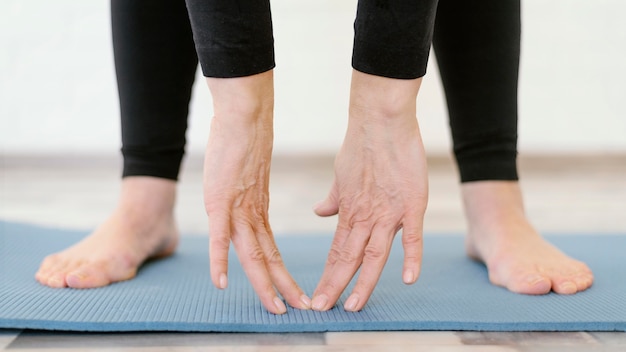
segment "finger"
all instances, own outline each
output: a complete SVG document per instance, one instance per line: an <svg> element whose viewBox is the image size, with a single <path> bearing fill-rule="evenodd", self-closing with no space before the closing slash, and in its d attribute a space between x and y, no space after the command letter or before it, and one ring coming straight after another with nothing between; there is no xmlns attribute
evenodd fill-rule
<svg viewBox="0 0 626 352"><path fill-rule="evenodd" d="M333 185L327 197L323 200L315 204L313 208L314 212L319 216L324 217L332 216L337 214L339 209L338 194L337 187L335 182L333 182Z"/></svg>
<svg viewBox="0 0 626 352"><path fill-rule="evenodd" d="M329 276L332 271L334 266L337 262L341 256L341 250L345 243L351 231L351 228L343 224L342 223L341 218L334 234L333 240L331 244L327 258L322 276L319 281L322 282L325 278ZM317 293L320 285L319 284L314 292L314 297Z"/></svg>
<svg viewBox="0 0 626 352"><path fill-rule="evenodd" d="M209 246L210 272L213 283L218 289L225 289L228 285L228 256L231 238L230 216L226 213L211 214L209 222Z"/></svg>
<svg viewBox="0 0 626 352"><path fill-rule="evenodd" d="M344 223L343 219L340 217L327 258L323 272L319 282L315 290L314 289L313 297L317 296L322 282L324 282L327 277L329 277L332 272L334 266L339 259L341 255L341 249L344 245L350 233L351 229L348 225Z"/></svg>
<svg viewBox="0 0 626 352"><path fill-rule="evenodd" d="M368 241L370 234L370 226L363 224L354 227L343 244L338 251L336 261L330 270L325 271L319 284L313 299L312 309L322 311L327 310L334 306L336 302L351 280L361 264L363 257L363 253Z"/></svg>
<svg viewBox="0 0 626 352"><path fill-rule="evenodd" d="M414 216L409 216L404 220L402 232L402 243L404 251L404 260L402 277L405 284L412 284L416 282L420 274L423 249L423 215L412 215Z"/></svg>
<svg viewBox="0 0 626 352"><path fill-rule="evenodd" d="M352 292L344 304L344 309L348 311L359 311L365 306L376 286L388 258L396 228L395 226L376 225L365 249L360 272L357 282Z"/></svg>
<svg viewBox="0 0 626 352"><path fill-rule="evenodd" d="M266 264L271 280L278 291L292 307L307 310L311 308L311 300L298 285L288 271L283 261L280 253L273 237L271 233L259 234L258 239L259 243L263 250Z"/></svg>
<svg viewBox="0 0 626 352"><path fill-rule="evenodd" d="M254 290L259 297L264 307L270 312L274 314L282 314L286 312L286 307L282 301L277 295L266 266L264 251L259 244L256 237L251 228L247 227L243 227L234 231L232 239L236 251L243 269L247 276Z"/></svg>

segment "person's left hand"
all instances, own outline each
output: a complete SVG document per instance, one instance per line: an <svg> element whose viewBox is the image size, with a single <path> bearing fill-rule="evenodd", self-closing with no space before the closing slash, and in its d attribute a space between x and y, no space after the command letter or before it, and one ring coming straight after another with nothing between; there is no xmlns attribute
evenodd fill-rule
<svg viewBox="0 0 626 352"><path fill-rule="evenodd" d="M413 284L419 276L422 251L422 226L428 196L426 160L417 123L414 119L399 126L361 124L350 129L335 162L335 181L327 198L315 206L314 211L321 216L338 215L338 224L322 277L314 293L312 305L313 309L323 311L332 308L359 268L361 271L355 286L343 308L349 311L359 311L365 306L377 283L389 255L393 239L397 231L403 228L404 266L402 276L404 283Z"/></svg>

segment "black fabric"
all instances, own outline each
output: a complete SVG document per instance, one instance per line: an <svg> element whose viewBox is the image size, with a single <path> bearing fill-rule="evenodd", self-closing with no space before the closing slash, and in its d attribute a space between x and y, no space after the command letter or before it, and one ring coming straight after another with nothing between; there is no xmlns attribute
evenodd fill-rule
<svg viewBox="0 0 626 352"><path fill-rule="evenodd" d="M482 180L516 180L517 108L517 84L520 44L520 0L491 0L472 2L426 0L422 1L398 0L360 0L357 9L352 67L362 72L392 78L411 79L425 75L430 46L433 41L446 94L455 153L462 182ZM111 0L115 61L120 99L124 164L123 176L141 175L177 179L184 151L188 108L198 57L205 76L222 78L246 76L267 71L275 66L270 6L268 0L185 0Z"/></svg>
<svg viewBox="0 0 626 352"><path fill-rule="evenodd" d="M516 161L517 153L518 83L521 25L519 0L461 1L440 0L438 8L433 44L446 96L455 155L462 182L486 180L518 180Z"/></svg>
<svg viewBox="0 0 626 352"><path fill-rule="evenodd" d="M359 0L354 25L354 41L352 63L354 69L365 73L392 78L407 79L421 77L425 75L432 38L437 4L437 0Z"/></svg>
<svg viewBox="0 0 626 352"><path fill-rule="evenodd" d="M197 66L197 58L186 8L183 0L112 0L111 5L113 44L119 95L122 131L122 151L124 158L123 176L152 176L176 180L184 152L189 100Z"/></svg>
<svg viewBox="0 0 626 352"><path fill-rule="evenodd" d="M274 43L269 0L186 0L193 31L196 49L204 76L208 77L227 78L247 76L264 72L275 67L274 54Z"/></svg>

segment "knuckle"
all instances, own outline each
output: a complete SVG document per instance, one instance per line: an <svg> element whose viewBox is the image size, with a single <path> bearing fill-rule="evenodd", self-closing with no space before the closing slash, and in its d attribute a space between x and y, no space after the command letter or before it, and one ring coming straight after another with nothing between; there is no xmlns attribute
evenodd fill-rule
<svg viewBox="0 0 626 352"><path fill-rule="evenodd" d="M230 245L230 241L231 241L229 237L222 234L212 234L210 240L210 245L217 249L227 250Z"/></svg>
<svg viewBox="0 0 626 352"><path fill-rule="evenodd" d="M372 245L367 245L364 252L364 256L369 260L374 261L379 261L384 260L385 256L386 256L386 252L385 248L382 248L378 246Z"/></svg>
<svg viewBox="0 0 626 352"><path fill-rule="evenodd" d="M359 278L359 280L355 286L354 288L354 292L358 292L361 297L365 299L368 299L369 297L375 289L377 280L372 280L372 278L371 277L368 281L367 279Z"/></svg>
<svg viewBox="0 0 626 352"><path fill-rule="evenodd" d="M247 256L251 261L256 262L264 262L265 258L265 256L262 250L259 246L254 246L254 247L250 249Z"/></svg>
<svg viewBox="0 0 626 352"><path fill-rule="evenodd" d="M272 266L281 266L283 263L282 257L278 249L277 248L273 248L270 252L266 259L268 264Z"/></svg>
<svg viewBox="0 0 626 352"><path fill-rule="evenodd" d="M337 262L341 255L340 251L335 247L337 246L332 246L329 251L328 260L327 260L329 264L333 265L333 264L337 263Z"/></svg>
<svg viewBox="0 0 626 352"><path fill-rule="evenodd" d="M339 292L343 290L343 288L337 281L333 279L329 279L325 284L323 289L322 292L331 293Z"/></svg>
<svg viewBox="0 0 626 352"><path fill-rule="evenodd" d="M353 265L357 263L359 259L359 255L357 252L350 248L345 248L340 251L340 253L338 259L339 262L346 264Z"/></svg>
<svg viewBox="0 0 626 352"><path fill-rule="evenodd" d="M397 228L399 223L397 219L398 217L391 214L387 214L380 216L381 217L376 220L376 225L383 228L387 229L390 228Z"/></svg>
<svg viewBox="0 0 626 352"><path fill-rule="evenodd" d="M216 269L216 270L221 268L222 269L228 266L228 261L227 257L221 258L212 257L210 261L210 266L211 266Z"/></svg>
<svg viewBox="0 0 626 352"><path fill-rule="evenodd" d="M410 231L408 232L403 234L402 238L402 242L405 247L418 247L422 242L422 236L415 231Z"/></svg>
<svg viewBox="0 0 626 352"><path fill-rule="evenodd" d="M228 204L227 197L222 194L213 194L213 195L205 197L204 203L204 207L207 214L211 214L223 212L225 209L225 204Z"/></svg>

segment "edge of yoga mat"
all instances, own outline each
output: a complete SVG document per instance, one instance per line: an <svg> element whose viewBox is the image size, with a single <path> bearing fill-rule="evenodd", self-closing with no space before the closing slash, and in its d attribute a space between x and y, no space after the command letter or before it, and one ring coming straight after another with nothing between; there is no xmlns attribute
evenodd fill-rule
<svg viewBox="0 0 626 352"><path fill-rule="evenodd" d="M222 291L213 288L208 271L207 237L183 237L178 253L172 257L144 264L135 279L101 288L88 290L52 289L39 285L32 277L42 258L47 254L63 248L85 235L89 231L72 231L5 222L0 222L0 328L104 332L111 331L304 332L392 330L545 331L626 331L626 281L624 251L626 247L626 235L554 236L548 238L567 253L587 262L594 271L596 281L590 290L571 296L550 295L528 296L515 294L489 284L485 267L464 257L462 236L425 236L423 270L418 284L411 286L402 285L400 277L402 254L401 243L396 243L378 286L364 310L357 313L344 312L342 307L348 293L343 295L335 308L328 312L301 311L289 308L287 314L278 316L266 312L258 301L235 257L231 257L229 289ZM331 237L327 236L277 237L277 242L288 268L305 292L311 294L321 273Z"/></svg>

